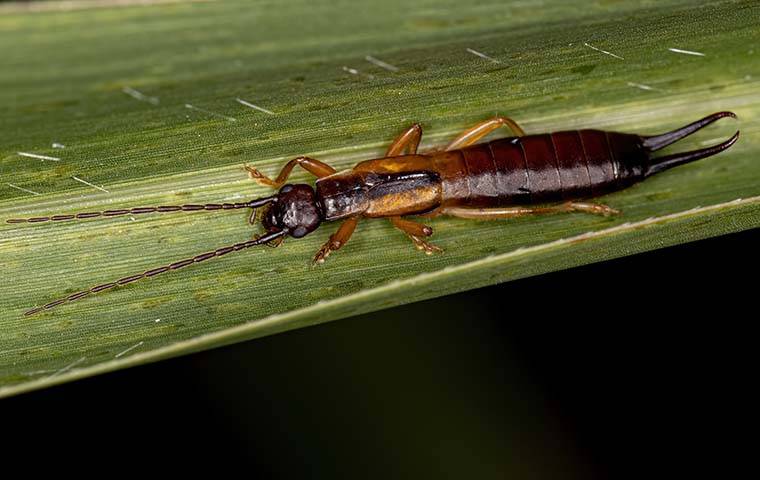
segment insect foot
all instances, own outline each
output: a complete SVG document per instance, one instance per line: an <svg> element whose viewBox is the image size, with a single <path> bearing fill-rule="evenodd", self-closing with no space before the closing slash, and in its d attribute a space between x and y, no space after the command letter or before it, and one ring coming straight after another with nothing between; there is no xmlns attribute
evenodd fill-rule
<svg viewBox="0 0 760 480"><path fill-rule="evenodd" d="M423 251L427 255L431 255L434 253L441 253L445 250L428 242L416 236L409 234L409 237L413 242L415 246L418 250Z"/></svg>
<svg viewBox="0 0 760 480"><path fill-rule="evenodd" d="M260 185L278 189L279 185L268 177L256 169L256 168L246 164L244 167L248 174L251 179L255 181Z"/></svg>
<svg viewBox="0 0 760 480"><path fill-rule="evenodd" d="M314 257L312 263L315 265L320 265L324 263L326 258L331 254L333 250L337 250L340 246L339 244L336 249L331 241L326 242L317 252Z"/></svg>

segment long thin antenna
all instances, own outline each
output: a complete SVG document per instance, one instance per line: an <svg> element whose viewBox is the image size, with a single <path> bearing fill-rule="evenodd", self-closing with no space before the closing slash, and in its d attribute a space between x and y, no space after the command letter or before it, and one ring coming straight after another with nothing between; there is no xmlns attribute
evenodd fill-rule
<svg viewBox="0 0 760 480"><path fill-rule="evenodd" d="M196 211L203 210L207 211L224 210L247 208L256 208L262 206L275 200L277 196L271 196L252 200L249 202L227 203L193 204L177 205L150 207L138 207L91 212L87 212L39 217L9 219L5 222L14 224L21 223L37 223L51 221L58 221L79 220L103 217L113 217L118 216L151 213L168 213L182 211Z"/></svg>
<svg viewBox="0 0 760 480"><path fill-rule="evenodd" d="M89 295L137 281L141 279L151 277L169 271L178 269L195 263L199 263L208 259L221 256L231 252L240 250L272 241L287 234L287 231L282 230L275 232L266 234L258 238L228 246L222 247L215 250L200 254L190 258L175 262L171 264L145 271L141 273L124 277L113 282L98 285L82 291L77 292L39 307L34 308L24 312L24 316L30 316L42 311L51 309L61 304L74 301Z"/></svg>

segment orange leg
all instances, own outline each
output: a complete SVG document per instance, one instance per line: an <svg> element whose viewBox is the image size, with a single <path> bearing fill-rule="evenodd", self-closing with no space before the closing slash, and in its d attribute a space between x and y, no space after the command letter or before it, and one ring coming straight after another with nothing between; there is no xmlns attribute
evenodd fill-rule
<svg viewBox="0 0 760 480"><path fill-rule="evenodd" d="M488 220L510 218L531 215L559 213L562 212L583 212L607 216L620 213L621 212L608 206L600 204L577 202L567 202L559 205L544 207L522 207L488 208L448 207L440 211L441 214L454 216L459 218Z"/></svg>
<svg viewBox="0 0 760 480"><path fill-rule="evenodd" d="M404 151L408 151L411 154L416 154L422 134L422 130L419 124L415 123L397 137L390 146L387 151L385 157L391 157L401 155Z"/></svg>
<svg viewBox="0 0 760 480"><path fill-rule="evenodd" d="M331 253L339 249L347 243L354 231L360 217L351 217L344 221L343 222L335 233L331 235L327 242L322 246L314 256L313 263L318 264L322 264Z"/></svg>
<svg viewBox="0 0 760 480"><path fill-rule="evenodd" d="M413 242L418 250L420 250L429 255L435 252L443 252L441 248L431 244L421 238L431 236L433 232L432 228L426 225L415 222L398 217L390 217L390 220L395 227L406 233Z"/></svg>
<svg viewBox="0 0 760 480"><path fill-rule="evenodd" d="M502 117L498 116L475 125L461 134L448 145L445 149L447 151L463 148L473 144L499 127L506 126L517 136L523 136L526 134L519 125L513 120L507 117Z"/></svg>
<svg viewBox="0 0 760 480"><path fill-rule="evenodd" d="M302 156L291 160L283 167L275 180L271 179L253 167L248 165L244 166L253 180L262 185L271 187L277 189L283 185L291 173L294 167L298 165L319 178L333 174L336 171L332 167L318 160L306 156ZM256 219L257 211L255 208L249 218L249 223L254 224ZM276 243L275 247L281 245L283 236Z"/></svg>
<svg viewBox="0 0 760 480"><path fill-rule="evenodd" d="M277 189L283 185L296 165L300 166L317 177L320 178L330 175L336 172L332 167L318 160L305 156L301 156L289 161L282 169L274 181L250 165L245 165L245 168L248 172L250 177L259 184Z"/></svg>

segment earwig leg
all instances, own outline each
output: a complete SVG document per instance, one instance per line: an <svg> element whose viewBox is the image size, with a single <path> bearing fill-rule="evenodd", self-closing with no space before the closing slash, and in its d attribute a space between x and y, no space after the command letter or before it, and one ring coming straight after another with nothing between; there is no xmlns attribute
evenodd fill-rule
<svg viewBox="0 0 760 480"><path fill-rule="evenodd" d="M513 218L530 215L551 214L565 212L581 212L590 213L607 216L621 212L606 205L577 202L567 202L559 205L544 207L519 207L497 208L481 208L449 207L441 210L442 214L468 219L491 220L498 219Z"/></svg>
<svg viewBox="0 0 760 480"><path fill-rule="evenodd" d="M291 173L294 167L298 165L319 178L327 176L337 172L332 167L318 160L305 156L301 156L289 161L282 169L274 181L250 165L245 165L245 168L248 172L250 177L259 184L277 189L283 185Z"/></svg>
<svg viewBox="0 0 760 480"><path fill-rule="evenodd" d="M249 217L248 221L250 225L255 225L257 219L259 215L259 211L261 211L257 208L253 208Z"/></svg>
<svg viewBox="0 0 760 480"><path fill-rule="evenodd" d="M499 127L506 126L517 136L523 136L526 134L519 125L513 120L507 117L502 117L498 116L475 125L461 134L446 147L444 151L459 149L473 144Z"/></svg>
<svg viewBox="0 0 760 480"><path fill-rule="evenodd" d="M415 123L397 137L390 146L387 151L385 157L391 157L401 155L404 151L408 151L411 154L416 154L422 134L422 129L419 124Z"/></svg>
<svg viewBox="0 0 760 480"><path fill-rule="evenodd" d="M570 202L569 205L571 209L570 211L574 211L590 213L599 215L606 216L616 215L621 213L621 211L608 206L603 204L599 204L580 202Z"/></svg>
<svg viewBox="0 0 760 480"><path fill-rule="evenodd" d="M321 247L315 255L313 261L314 264L322 264L331 253L339 249L347 243L354 231L360 217L352 217L343 222L335 233L331 235L327 242Z"/></svg>
<svg viewBox="0 0 760 480"><path fill-rule="evenodd" d="M399 229L410 235L414 235L418 237L427 237L433 234L432 228L426 225L405 219L399 216L389 217L389 219L394 226Z"/></svg>
<svg viewBox="0 0 760 480"><path fill-rule="evenodd" d="M415 215L419 217L430 218L435 218L445 214L442 209L443 208L439 207L433 210L423 213Z"/></svg>
<svg viewBox="0 0 760 480"><path fill-rule="evenodd" d="M434 253L442 253L443 249L437 246L426 241L419 237L414 235L408 234L408 236L412 241L417 249L424 252L425 254L430 255Z"/></svg>
<svg viewBox="0 0 760 480"><path fill-rule="evenodd" d="M431 236L433 232L432 228L426 225L401 218L397 216L389 218L392 224L397 228L406 233L413 242L418 250L424 251L427 255L437 252L443 252L441 248L431 244L421 238Z"/></svg>

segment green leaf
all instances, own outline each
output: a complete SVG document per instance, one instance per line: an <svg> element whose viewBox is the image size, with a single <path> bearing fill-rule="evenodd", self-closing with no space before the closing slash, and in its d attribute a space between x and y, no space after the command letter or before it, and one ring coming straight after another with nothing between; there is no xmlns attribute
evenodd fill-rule
<svg viewBox="0 0 760 480"><path fill-rule="evenodd" d="M760 5L753 1L683 2L522 2L379 2L303 3L210 2L33 13L6 8L0 20L0 219L148 205L240 201L269 193L248 179L242 165L247 162L272 175L289 158L306 153L341 168L380 154L396 134L416 120L424 126L423 149L440 145L463 129L496 113L513 116L530 133L586 127L646 134L660 133L721 109L737 112L742 136L732 149L715 157L672 170L599 200L625 212L613 218L571 214L492 222L440 218L430 221L443 255L423 256L385 220L363 220L349 244L320 267L311 267L310 258L336 226L326 225L305 239L285 241L282 247L249 249L103 293L28 318L21 315L27 309L86 288L250 238L256 231L246 223L246 212L159 214L75 222L0 225L0 395L9 395L99 373L449 293L755 227L760 223L760 175L758 123L760 108ZM669 149L680 152L728 138L738 124L726 119ZM57 161L21 156L17 152L56 157ZM300 170L293 180L312 181ZM238 98L273 114L236 102Z"/></svg>

